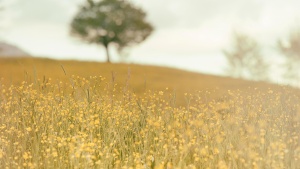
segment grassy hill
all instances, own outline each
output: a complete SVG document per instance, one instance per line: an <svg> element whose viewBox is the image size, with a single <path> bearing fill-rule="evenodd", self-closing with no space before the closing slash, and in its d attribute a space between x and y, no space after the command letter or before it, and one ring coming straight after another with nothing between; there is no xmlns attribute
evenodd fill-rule
<svg viewBox="0 0 300 169"><path fill-rule="evenodd" d="M0 59L0 110L1 114L0 119L0 168L105 168L213 168L297 168L300 164L300 138L299 134L300 126L300 99L299 90L266 83L261 83L229 78L205 75L168 68L127 64L113 64L71 61L62 61L32 58L20 59Z"/></svg>
<svg viewBox="0 0 300 169"><path fill-rule="evenodd" d="M265 91L269 88L276 90L282 89L279 86L267 83L259 82L255 82L238 79L208 75L191 72L175 69L162 67L131 64L123 64L119 63L115 64L111 64L94 62L87 62L64 60L56 60L37 58L0 58L0 75L3 79L3 83L8 84L18 84L25 80L33 82L37 79L51 78L54 81L59 81L68 82L72 76L72 75L87 78L91 76L100 76L105 77L107 81L112 81L121 86L128 84L134 93L139 94L149 90L158 91L163 91L167 88L169 93L176 93L180 103L183 99L184 93L193 93L196 91L201 91L210 92L209 97L219 97L225 94L229 90L235 90L248 91L256 88L258 90Z"/></svg>

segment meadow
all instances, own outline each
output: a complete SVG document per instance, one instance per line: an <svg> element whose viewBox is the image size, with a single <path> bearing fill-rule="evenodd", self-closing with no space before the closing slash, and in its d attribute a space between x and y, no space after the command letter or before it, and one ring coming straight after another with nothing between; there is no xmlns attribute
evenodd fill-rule
<svg viewBox="0 0 300 169"><path fill-rule="evenodd" d="M300 119L299 90L269 84L203 75L166 68L133 65L129 66L124 64L114 65L68 61L57 61L40 59L1 59L0 64L1 68L0 95L0 168L195 168L199 169L210 168L298 168L300 164L300 147L299 143ZM176 81L176 77L185 77ZM30 63L36 67L31 68ZM150 78L145 80L144 76ZM29 73L30 68L33 72ZM114 71L119 73L115 75Z"/></svg>

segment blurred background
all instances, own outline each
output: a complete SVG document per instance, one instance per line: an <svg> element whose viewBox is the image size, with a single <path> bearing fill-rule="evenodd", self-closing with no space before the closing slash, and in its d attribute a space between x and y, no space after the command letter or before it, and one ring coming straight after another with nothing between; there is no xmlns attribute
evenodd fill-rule
<svg viewBox="0 0 300 169"><path fill-rule="evenodd" d="M255 80L249 73L245 75L233 72L234 63L230 62L229 58L233 59L234 53L239 53L239 44L250 44L249 51L255 48L256 54L258 49L252 46L259 46L259 55L264 55L264 63L268 68L268 78L262 78L257 80L267 80L276 83L286 83L298 85L297 65L287 70L293 70L293 81L286 80L286 70L288 66L287 55L292 53L291 42L299 25L300 13L299 9L300 1L296 0L285 1L281 0L227 0L223 1L211 0L153 0L149 1L129 0L135 5L142 8L147 14L147 19L155 29L152 35L144 42L129 49L125 56L119 57L117 51L111 48L112 62L120 62L146 64L174 67L186 70L216 75L238 77ZM105 51L103 47L95 44L87 44L75 38L70 35L70 22L79 9L79 5L87 0L0 0L1 11L0 16L0 37L1 41L18 47L30 55L58 59L68 59L98 61L105 61ZM300 57L295 56L293 62L300 60ZM264 67L259 73L266 73ZM251 69L260 67L254 64ZM246 39L252 39L251 43Z"/></svg>

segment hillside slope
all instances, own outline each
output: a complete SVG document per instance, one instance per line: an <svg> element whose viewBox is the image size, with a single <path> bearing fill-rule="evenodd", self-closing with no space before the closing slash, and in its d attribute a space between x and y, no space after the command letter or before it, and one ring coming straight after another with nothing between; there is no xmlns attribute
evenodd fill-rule
<svg viewBox="0 0 300 169"><path fill-rule="evenodd" d="M21 82L26 79L32 81L36 79L51 78L53 82L60 81L68 81L73 75L87 78L91 76L100 76L105 77L108 81L112 81L112 79L121 86L127 83L135 93L140 94L147 90L164 91L167 87L170 93L176 93L178 97L182 98L184 93L195 93L195 91L199 91L210 92L209 97L220 97L229 90L236 90L247 91L254 90L267 91L270 87L274 90L281 90L281 86L260 82L255 82L225 77L221 77L196 73L169 68L161 67L130 64L112 64L93 62L67 61L55 60L36 58L0 58L0 75L3 79L3 83L8 84L16 84Z"/></svg>
<svg viewBox="0 0 300 169"><path fill-rule="evenodd" d="M30 55L26 52L18 47L4 42L0 42L0 57L29 57Z"/></svg>

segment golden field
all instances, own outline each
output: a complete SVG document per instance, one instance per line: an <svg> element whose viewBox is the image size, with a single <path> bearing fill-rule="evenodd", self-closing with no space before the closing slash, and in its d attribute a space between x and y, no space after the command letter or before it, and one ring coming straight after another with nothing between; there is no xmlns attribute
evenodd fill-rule
<svg viewBox="0 0 300 169"><path fill-rule="evenodd" d="M235 79L204 75L167 68L135 65L96 63L27 58L28 59L0 59L1 74L0 91L0 168L201 168L273 168L298 168L300 164L300 109L299 94L298 90L264 83L258 83Z"/></svg>
<svg viewBox="0 0 300 169"><path fill-rule="evenodd" d="M163 67L150 66L131 64L112 64L92 62L67 61L36 58L0 58L0 78L3 78L2 83L9 85L14 84L20 85L22 81L37 83L37 79L39 79L41 83L51 77L53 83L64 82L70 82L72 76L87 78L91 76L100 76L106 79L107 82L113 82L121 87L127 86L134 94L140 95L149 90L156 91L160 91L169 88L168 93L176 95L176 103L180 105L186 105L184 93L192 93L196 91L208 92L207 99L218 98L226 94L228 90L234 91L239 90L249 92L249 88L264 91L270 88L274 90L282 90L282 88L277 85L273 85L266 83L258 82L254 82L243 80L202 74L185 71Z"/></svg>

